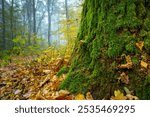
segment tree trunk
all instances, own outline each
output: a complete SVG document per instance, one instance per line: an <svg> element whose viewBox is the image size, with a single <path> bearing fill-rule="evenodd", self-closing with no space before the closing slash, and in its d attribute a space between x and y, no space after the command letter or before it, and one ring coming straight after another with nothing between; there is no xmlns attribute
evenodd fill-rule
<svg viewBox="0 0 150 117"><path fill-rule="evenodd" d="M65 5L66 17L66 22L67 20L66 24L66 28L67 38L67 42L69 46L69 38L70 40L69 33L69 15L68 4L68 0L65 0Z"/></svg>
<svg viewBox="0 0 150 117"><path fill-rule="evenodd" d="M2 46L4 50L6 49L6 45L5 32L5 2L4 4L5 0L2 0L2 35L3 45Z"/></svg>
<svg viewBox="0 0 150 117"><path fill-rule="evenodd" d="M35 0L33 0L33 25L34 23L33 28L33 33L36 34L36 11L35 4Z"/></svg>
<svg viewBox="0 0 150 117"><path fill-rule="evenodd" d="M68 0L65 0L65 5L66 15L66 19L69 20L69 16L68 7Z"/></svg>
<svg viewBox="0 0 150 117"><path fill-rule="evenodd" d="M31 1L30 0L26 0L27 8L27 12L28 26L28 44L31 45L31 32L32 34L31 25Z"/></svg>
<svg viewBox="0 0 150 117"><path fill-rule="evenodd" d="M33 39L34 43L35 46L36 43L36 37L35 39L36 33L36 11L35 4L35 0L33 0L33 28L34 40Z"/></svg>
<svg viewBox="0 0 150 117"><path fill-rule="evenodd" d="M90 91L95 99L110 99L113 94L114 96L114 91L119 89L124 92L124 87L128 88L132 92L141 99L150 99L150 65L147 67L141 67L140 63L143 61L148 64L150 64L150 8L150 0L89 0L85 0L83 7L80 29L72 57L71 66L66 80L62 83L60 88L67 89L73 93L85 93ZM129 82L123 82L121 75L125 73L127 78L129 76ZM132 65L128 69L128 59L125 59L125 57L131 59ZM136 45L140 45L139 42L144 43L143 49L138 49L140 48ZM125 65L127 67L119 67ZM117 79L121 77L121 81Z"/></svg>
<svg viewBox="0 0 150 117"><path fill-rule="evenodd" d="M14 0L12 0L11 3L10 16L10 27L11 31L10 34L11 32L10 40L11 38L10 43L11 48L13 45L12 41L14 37L14 30L13 26L14 20Z"/></svg>
<svg viewBox="0 0 150 117"><path fill-rule="evenodd" d="M51 46L51 13L50 9L51 5L51 0L48 0L48 45Z"/></svg>
<svg viewBox="0 0 150 117"><path fill-rule="evenodd" d="M47 5L48 15L48 45L51 46L51 21L52 23L51 18L53 11L53 6L55 1L53 0L48 0L47 3L48 7Z"/></svg>

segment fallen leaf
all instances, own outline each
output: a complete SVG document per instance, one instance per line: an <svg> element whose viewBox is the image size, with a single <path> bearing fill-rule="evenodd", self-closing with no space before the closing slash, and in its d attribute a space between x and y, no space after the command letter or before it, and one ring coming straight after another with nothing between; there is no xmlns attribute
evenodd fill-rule
<svg viewBox="0 0 150 117"><path fill-rule="evenodd" d="M126 96L128 100L138 100L139 98L130 94L127 94Z"/></svg>
<svg viewBox="0 0 150 117"><path fill-rule="evenodd" d="M86 100L93 100L93 98L90 92L87 92L86 95Z"/></svg>
<svg viewBox="0 0 150 117"><path fill-rule="evenodd" d="M133 64L131 59L130 55L129 55L125 57L126 59L127 64L126 62L126 64L122 64L118 66L118 68L125 69L131 69Z"/></svg>
<svg viewBox="0 0 150 117"><path fill-rule="evenodd" d="M128 84L129 84L129 76L127 75L123 72L124 73L121 73L119 78L117 79L123 83Z"/></svg>
<svg viewBox="0 0 150 117"><path fill-rule="evenodd" d="M144 42L142 41L140 41L136 43L136 45L142 52L142 48L144 47Z"/></svg>
<svg viewBox="0 0 150 117"><path fill-rule="evenodd" d="M40 83L40 87L41 87L47 83L50 79L50 75L46 75L48 76L43 80L44 81Z"/></svg>
<svg viewBox="0 0 150 117"><path fill-rule="evenodd" d="M42 71L46 74L50 74L51 72L51 70L44 70Z"/></svg>
<svg viewBox="0 0 150 117"><path fill-rule="evenodd" d="M65 96L70 94L70 92L66 90L60 90L59 93L59 95L65 95Z"/></svg>
<svg viewBox="0 0 150 117"><path fill-rule="evenodd" d="M14 93L16 95L20 93L21 93L22 90L17 89Z"/></svg>
<svg viewBox="0 0 150 117"><path fill-rule="evenodd" d="M85 100L85 96L83 94L79 94L75 96L75 100Z"/></svg>
<svg viewBox="0 0 150 117"><path fill-rule="evenodd" d="M147 69L148 65L149 64L143 61L142 60L140 64L142 68L143 67Z"/></svg>
<svg viewBox="0 0 150 117"><path fill-rule="evenodd" d="M123 92L122 94L120 90L115 90L114 92L114 96L111 97L112 100L126 100L127 98L128 97L124 96Z"/></svg>
<svg viewBox="0 0 150 117"><path fill-rule="evenodd" d="M29 92L25 94L24 93L23 97L28 98L31 96L31 92Z"/></svg>

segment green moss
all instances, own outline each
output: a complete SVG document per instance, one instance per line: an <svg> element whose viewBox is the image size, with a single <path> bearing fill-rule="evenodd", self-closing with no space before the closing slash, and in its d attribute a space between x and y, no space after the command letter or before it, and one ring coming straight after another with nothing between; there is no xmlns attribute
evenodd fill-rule
<svg viewBox="0 0 150 117"><path fill-rule="evenodd" d="M126 51L129 53L135 53L136 52L135 41L132 41L128 43L125 47Z"/></svg>
<svg viewBox="0 0 150 117"><path fill-rule="evenodd" d="M64 82L60 85L60 89L67 89L72 93L85 93L87 91L88 87L88 79L86 75L85 77L85 75L80 73L80 71L75 71L77 72L73 72L69 74Z"/></svg>
<svg viewBox="0 0 150 117"><path fill-rule="evenodd" d="M144 21L144 29L146 30L150 30L150 22L149 18L146 18Z"/></svg>
<svg viewBox="0 0 150 117"><path fill-rule="evenodd" d="M69 69L67 66L63 66L58 72L56 75L59 77L60 76L63 74L67 73Z"/></svg>
<svg viewBox="0 0 150 117"><path fill-rule="evenodd" d="M136 57L132 57L133 66L134 65L138 65L139 63L139 59Z"/></svg>
<svg viewBox="0 0 150 117"><path fill-rule="evenodd" d="M61 88L65 89L65 88L69 90L74 93L80 92L84 92L90 89L96 98L97 99L102 99L106 97L110 97L113 93L115 89L121 89L125 85L117 82L117 77L120 75L119 72L125 72L129 73L130 82L128 86L130 90L134 90L136 95L140 97L140 99L150 99L148 91L149 85L145 84L146 72L141 73L139 69L139 63L140 57L143 52L150 53L150 32L149 34L150 28L150 9L149 11L150 2L146 0L147 1L139 0L128 0L124 1L120 0L85 0L83 8L81 23L75 50L72 63L66 80L62 83ZM132 60L134 67L130 70L125 71L121 69L116 69L118 64L123 64L120 60L122 54L124 54L132 56ZM144 41L144 48L142 52L135 46L138 41ZM81 39L83 43L84 42L82 46L80 43ZM124 64L127 62L124 60ZM144 90L146 87L146 91Z"/></svg>
<svg viewBox="0 0 150 117"><path fill-rule="evenodd" d="M150 54L150 38L145 38L144 42L145 46L146 52Z"/></svg>

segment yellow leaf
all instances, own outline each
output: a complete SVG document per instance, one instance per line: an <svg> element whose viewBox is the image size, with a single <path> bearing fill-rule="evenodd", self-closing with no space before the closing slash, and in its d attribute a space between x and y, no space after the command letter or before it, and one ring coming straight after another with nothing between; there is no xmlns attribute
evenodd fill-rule
<svg viewBox="0 0 150 117"><path fill-rule="evenodd" d="M132 64L131 58L129 54L128 56L124 57L126 58L126 62L129 64Z"/></svg>
<svg viewBox="0 0 150 117"><path fill-rule="evenodd" d="M85 96L83 94L79 94L75 96L75 100L85 100Z"/></svg>
<svg viewBox="0 0 150 117"><path fill-rule="evenodd" d="M143 67L147 69L148 65L146 62L142 61L141 61L140 65L142 66L140 67Z"/></svg>
<svg viewBox="0 0 150 117"><path fill-rule="evenodd" d="M90 92L87 92L86 95L86 100L93 100L93 98Z"/></svg>
<svg viewBox="0 0 150 117"><path fill-rule="evenodd" d="M12 85L12 82L8 81L7 84L8 85Z"/></svg>
<svg viewBox="0 0 150 117"><path fill-rule="evenodd" d="M130 55L129 55L125 57L126 59L127 64L126 62L126 64L122 64L119 66L118 67L122 69L131 69L133 64L131 60L131 59Z"/></svg>
<svg viewBox="0 0 150 117"><path fill-rule="evenodd" d="M44 70L42 71L46 74L50 74L51 72L51 70Z"/></svg>
<svg viewBox="0 0 150 117"><path fill-rule="evenodd" d="M127 98L128 97L124 96L123 92L122 94L120 90L115 90L114 92L114 96L111 97L112 100L126 100Z"/></svg>
<svg viewBox="0 0 150 117"><path fill-rule="evenodd" d="M142 52L143 45L144 47L144 42L142 41L140 41L136 43L136 45Z"/></svg>

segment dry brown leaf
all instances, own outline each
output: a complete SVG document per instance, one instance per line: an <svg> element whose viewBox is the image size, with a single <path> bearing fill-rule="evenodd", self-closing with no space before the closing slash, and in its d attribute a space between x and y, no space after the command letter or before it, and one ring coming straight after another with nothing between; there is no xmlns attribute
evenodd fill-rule
<svg viewBox="0 0 150 117"><path fill-rule="evenodd" d="M136 43L136 45L142 52L142 48L144 47L144 41L140 41Z"/></svg>
<svg viewBox="0 0 150 117"><path fill-rule="evenodd" d="M34 100L46 100L46 99L42 94L41 96L41 91L39 91L33 99Z"/></svg>
<svg viewBox="0 0 150 117"><path fill-rule="evenodd" d="M42 71L46 74L50 74L51 72L51 70L44 70Z"/></svg>
<svg viewBox="0 0 150 117"><path fill-rule="evenodd" d="M133 64L131 60L131 59L130 55L129 55L125 57L126 59L127 64L126 62L126 64L122 64L118 66L118 68L125 69L131 69Z"/></svg>
<svg viewBox="0 0 150 117"><path fill-rule="evenodd" d="M16 95L22 92L22 90L16 89L18 90L14 91L15 96Z"/></svg>
<svg viewBox="0 0 150 117"><path fill-rule="evenodd" d="M70 94L70 92L66 90L60 90L59 93L59 95L65 95L65 96Z"/></svg>
<svg viewBox="0 0 150 117"><path fill-rule="evenodd" d="M66 96L60 96L55 98L55 100L73 100L74 97L70 95Z"/></svg>
<svg viewBox="0 0 150 117"><path fill-rule="evenodd" d="M138 100L139 98L130 94L127 94L126 96L128 100Z"/></svg>
<svg viewBox="0 0 150 117"><path fill-rule="evenodd" d="M57 90L61 82L59 80L55 80L57 81L54 81L50 89L53 90Z"/></svg>
<svg viewBox="0 0 150 117"><path fill-rule="evenodd" d="M143 61L142 60L140 64L142 68L143 67L147 69L148 65L149 64Z"/></svg>
<svg viewBox="0 0 150 117"><path fill-rule="evenodd" d="M123 92L122 94L120 90L115 90L114 92L114 96L111 97L112 100L126 100L127 98L128 97L124 96Z"/></svg>
<svg viewBox="0 0 150 117"><path fill-rule="evenodd" d="M123 73L119 75L121 76L117 79L123 83L128 84L129 84L129 76L127 75L123 72Z"/></svg>
<svg viewBox="0 0 150 117"><path fill-rule="evenodd" d="M44 78L43 82L40 83L39 87L43 87L41 86L45 85L45 83L47 83L50 79L50 75L47 75L45 79Z"/></svg>
<svg viewBox="0 0 150 117"><path fill-rule="evenodd" d="M85 100L85 96L83 94L79 94L75 96L75 100Z"/></svg>
<svg viewBox="0 0 150 117"><path fill-rule="evenodd" d="M86 95L86 100L93 100L93 98L90 92L87 92Z"/></svg>

